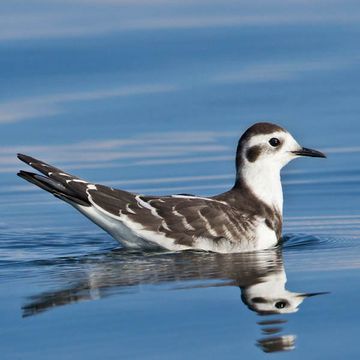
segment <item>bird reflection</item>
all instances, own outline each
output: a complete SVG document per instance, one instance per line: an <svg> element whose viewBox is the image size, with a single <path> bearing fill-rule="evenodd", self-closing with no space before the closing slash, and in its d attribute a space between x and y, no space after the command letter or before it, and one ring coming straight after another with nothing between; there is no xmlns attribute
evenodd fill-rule
<svg viewBox="0 0 360 360"><path fill-rule="evenodd" d="M283 262L281 249L275 249L251 253L229 254L223 254L189 251L174 253L142 253L119 249L102 254L86 256L79 258L69 258L52 265L65 267L65 271L60 271L61 279L67 284L61 290L43 293L33 296L22 308L24 317L35 315L55 307L85 300L93 300L112 295L136 290L138 286L146 284L157 284L166 283L178 289L188 288L224 286L235 286L240 288L242 302L251 310L263 316L269 316L259 321L263 337L257 341L257 345L265 352L272 352L290 350L294 349L296 336L289 334L281 335L286 320L270 316L296 312L305 298L325 293L305 293L288 291L285 287L287 281ZM187 286L187 280L192 283Z"/></svg>

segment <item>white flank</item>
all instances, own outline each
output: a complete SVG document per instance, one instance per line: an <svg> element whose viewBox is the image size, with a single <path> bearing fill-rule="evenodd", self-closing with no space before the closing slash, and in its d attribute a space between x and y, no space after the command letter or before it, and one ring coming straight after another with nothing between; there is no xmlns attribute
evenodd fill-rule
<svg viewBox="0 0 360 360"><path fill-rule="evenodd" d="M130 220L126 215L116 216L106 211L94 203L92 207L88 207L75 204L72 205L76 208L91 220L107 232L126 247L139 249L144 248L150 249L160 247L173 251L177 251L189 249L191 248L189 246L181 245L175 243L175 239L169 237L159 232L154 232L143 228L142 224Z"/></svg>

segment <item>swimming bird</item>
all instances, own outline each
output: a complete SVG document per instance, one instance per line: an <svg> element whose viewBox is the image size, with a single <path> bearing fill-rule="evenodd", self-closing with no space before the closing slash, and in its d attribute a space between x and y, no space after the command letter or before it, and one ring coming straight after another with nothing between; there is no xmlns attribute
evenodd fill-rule
<svg viewBox="0 0 360 360"><path fill-rule="evenodd" d="M283 196L280 173L281 169L290 161L300 156L327 157L321 152L300 146L290 133L278 125L263 122L255 124L246 130L239 140L236 153L236 176L234 185L229 191L210 197L203 197L191 195L149 196L132 193L83 180L46 163L26 155L18 154L18 158L44 175L21 170L17 175L51 193L56 197L70 204L128 248L163 248L174 251L192 249L226 253L253 251L274 247L281 241L283 209Z"/></svg>

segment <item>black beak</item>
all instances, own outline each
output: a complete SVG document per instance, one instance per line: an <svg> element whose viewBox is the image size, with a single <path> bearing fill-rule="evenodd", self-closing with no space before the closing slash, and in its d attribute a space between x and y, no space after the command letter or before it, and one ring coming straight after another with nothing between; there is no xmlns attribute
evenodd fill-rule
<svg viewBox="0 0 360 360"><path fill-rule="evenodd" d="M313 293L307 293L301 294L298 296L305 297L311 297L315 296L322 295L330 294L330 292L317 292Z"/></svg>
<svg viewBox="0 0 360 360"><path fill-rule="evenodd" d="M296 155L300 156L317 157L322 158L326 158L326 155L323 153L319 151L307 148L301 148L301 149L294 151L291 152L295 154Z"/></svg>

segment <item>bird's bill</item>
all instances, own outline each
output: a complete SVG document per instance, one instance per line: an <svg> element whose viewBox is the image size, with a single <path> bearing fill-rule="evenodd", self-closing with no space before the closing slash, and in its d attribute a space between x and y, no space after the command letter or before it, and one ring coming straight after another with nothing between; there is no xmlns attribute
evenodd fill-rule
<svg viewBox="0 0 360 360"><path fill-rule="evenodd" d="M299 296L304 298L311 297L315 296L322 295L330 294L330 292L316 292L312 293L307 293L299 294Z"/></svg>
<svg viewBox="0 0 360 360"><path fill-rule="evenodd" d="M319 151L303 147L303 148L300 149L295 151L292 151L292 153L298 156L304 156L313 157L326 158L326 155L323 153Z"/></svg>

